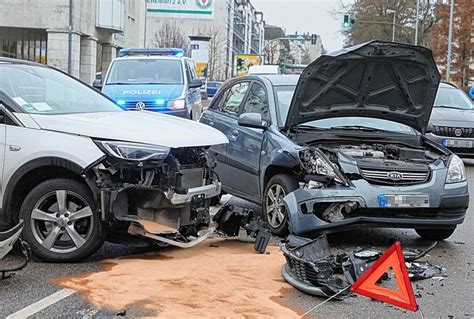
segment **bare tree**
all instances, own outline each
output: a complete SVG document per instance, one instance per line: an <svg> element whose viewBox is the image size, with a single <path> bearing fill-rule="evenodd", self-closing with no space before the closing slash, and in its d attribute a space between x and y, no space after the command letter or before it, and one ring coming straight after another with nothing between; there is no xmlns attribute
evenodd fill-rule
<svg viewBox="0 0 474 319"><path fill-rule="evenodd" d="M346 37L345 45L352 45L365 42L376 39L385 40L390 40L392 36L392 22L393 16L386 11L390 10L394 10L396 15L396 32L395 39L397 42L410 43L414 43L416 16L416 0L356 0L353 4L345 5L341 2L338 10L333 12L333 16L341 21L344 14L350 14L355 21L354 25L348 29L344 29L340 32ZM429 40L431 31L438 19L435 13L437 0L421 0L418 23L419 27L419 35L418 44L423 45Z"/></svg>
<svg viewBox="0 0 474 319"><path fill-rule="evenodd" d="M169 21L164 21L161 25L158 31L156 31L154 35L153 42L154 46L161 48L177 48L186 49L187 45L187 41L180 28L177 23Z"/></svg>
<svg viewBox="0 0 474 319"><path fill-rule="evenodd" d="M200 30L199 33L207 36L211 37L208 49L209 53L208 76L210 80L224 80L226 77L225 54L226 52L226 42L225 29L218 25L214 25L207 28Z"/></svg>
<svg viewBox="0 0 474 319"><path fill-rule="evenodd" d="M274 65L278 64L280 63L280 59L282 47L280 42L278 39L277 41L273 40L266 43L264 49L265 64Z"/></svg>

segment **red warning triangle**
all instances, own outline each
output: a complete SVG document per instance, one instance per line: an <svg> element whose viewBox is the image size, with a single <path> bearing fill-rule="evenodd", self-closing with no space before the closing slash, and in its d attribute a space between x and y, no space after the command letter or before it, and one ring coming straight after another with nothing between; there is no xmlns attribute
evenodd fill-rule
<svg viewBox="0 0 474 319"><path fill-rule="evenodd" d="M351 287L352 292L362 295L413 311L417 311L417 305L406 267L400 242L396 242L375 262L373 266L366 271ZM376 284L379 279L391 268L393 271L397 285L397 290L387 289Z"/></svg>

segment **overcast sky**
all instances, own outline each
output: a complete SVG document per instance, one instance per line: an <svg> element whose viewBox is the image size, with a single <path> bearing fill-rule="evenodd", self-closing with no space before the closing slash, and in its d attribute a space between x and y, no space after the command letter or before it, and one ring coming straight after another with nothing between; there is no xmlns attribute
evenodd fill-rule
<svg viewBox="0 0 474 319"><path fill-rule="evenodd" d="M339 0L250 0L256 9L264 12L264 20L269 24L279 26L285 29L287 33L294 33L296 30L299 33L315 33L321 36L324 47L330 52L341 48L343 43L344 37L339 33L342 23L342 15L338 20L329 13L339 7ZM351 0L347 0L343 2L346 3Z"/></svg>

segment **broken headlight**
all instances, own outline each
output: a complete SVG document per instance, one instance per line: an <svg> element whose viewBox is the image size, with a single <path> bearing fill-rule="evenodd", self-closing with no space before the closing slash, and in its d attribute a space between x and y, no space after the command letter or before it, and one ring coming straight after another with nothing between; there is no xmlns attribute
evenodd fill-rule
<svg viewBox="0 0 474 319"><path fill-rule="evenodd" d="M449 162L447 175L446 179L446 183L454 183L466 181L466 176L465 167L463 162L459 156L453 154Z"/></svg>
<svg viewBox="0 0 474 319"><path fill-rule="evenodd" d="M167 147L154 145L137 143L116 141L96 141L96 144L106 153L114 157L126 160L135 161L142 161L154 159L155 160L161 160L166 158L170 152L170 148Z"/></svg>
<svg viewBox="0 0 474 319"><path fill-rule="evenodd" d="M301 151L300 151L299 155L302 166L305 171L310 175L320 175L329 177L339 182L343 182L340 177L336 172L335 164L331 163L327 157L320 150L316 149L306 149Z"/></svg>

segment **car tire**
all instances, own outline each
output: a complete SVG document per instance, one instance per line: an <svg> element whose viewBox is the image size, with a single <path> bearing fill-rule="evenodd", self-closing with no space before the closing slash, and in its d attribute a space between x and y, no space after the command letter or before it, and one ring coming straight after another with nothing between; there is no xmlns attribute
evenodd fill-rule
<svg viewBox="0 0 474 319"><path fill-rule="evenodd" d="M437 241L444 240L448 238L453 234L456 229L456 227L452 228L450 228L444 229L446 228L436 229L426 229L418 228L420 229L415 229L416 233L424 239Z"/></svg>
<svg viewBox="0 0 474 319"><path fill-rule="evenodd" d="M105 231L96 209L93 197L89 188L81 182L71 179L58 178L45 181L34 187L26 197L20 209L20 218L24 220L23 238L30 246L34 254L47 261L54 262L75 262L85 259L97 251L105 241Z"/></svg>
<svg viewBox="0 0 474 319"><path fill-rule="evenodd" d="M279 206L278 204L283 197L295 190L299 187L299 183L294 176L286 174L279 174L272 177L266 185L263 198L263 215L271 232L276 236L283 237L288 234L288 215L284 206ZM277 196L276 201L271 198Z"/></svg>

